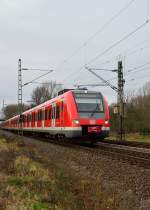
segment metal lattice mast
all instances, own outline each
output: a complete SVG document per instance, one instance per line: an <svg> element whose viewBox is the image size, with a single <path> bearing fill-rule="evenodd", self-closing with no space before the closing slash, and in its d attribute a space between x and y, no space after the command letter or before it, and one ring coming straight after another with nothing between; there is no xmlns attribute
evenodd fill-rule
<svg viewBox="0 0 150 210"><path fill-rule="evenodd" d="M22 72L21 63L21 59L19 59L18 62L18 108L19 122L18 122L20 130L19 128L18 133L18 134L23 135L22 122L22 116L21 118L23 110L22 101Z"/></svg>
<svg viewBox="0 0 150 210"><path fill-rule="evenodd" d="M119 61L118 64L118 95L117 99L119 111L119 123L118 136L121 141L124 140L125 140L125 135L124 120L124 86L125 80L123 78L123 68L122 61Z"/></svg>
<svg viewBox="0 0 150 210"><path fill-rule="evenodd" d="M18 115L21 115L22 113L22 78L21 63L21 59L19 59L18 64Z"/></svg>
<svg viewBox="0 0 150 210"><path fill-rule="evenodd" d="M87 70L101 80L105 85L110 87L117 92L117 106L118 122L117 135L117 139L122 140L120 141L125 140L125 132L124 113L124 104L125 106L124 99L124 87L125 81L123 77L123 68L122 61L119 61L118 64L118 69L111 69L113 70L107 69L102 69L90 68L86 67ZM118 76L118 87L116 87L109 82L109 79L108 81L106 80L102 77L96 73L95 74L94 70L101 70L108 71L117 72Z"/></svg>

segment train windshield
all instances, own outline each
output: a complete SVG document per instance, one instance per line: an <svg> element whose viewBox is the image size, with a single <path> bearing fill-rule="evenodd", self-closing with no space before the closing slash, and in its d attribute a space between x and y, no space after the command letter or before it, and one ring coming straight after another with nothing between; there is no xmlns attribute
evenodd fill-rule
<svg viewBox="0 0 150 210"><path fill-rule="evenodd" d="M78 112L80 116L80 117L89 118L103 118L104 116L104 109L102 95L99 93L74 93L76 103Z"/></svg>

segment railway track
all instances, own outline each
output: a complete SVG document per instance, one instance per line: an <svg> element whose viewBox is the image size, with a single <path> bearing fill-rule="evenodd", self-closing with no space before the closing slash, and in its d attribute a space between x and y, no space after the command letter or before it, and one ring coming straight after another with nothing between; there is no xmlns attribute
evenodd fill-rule
<svg viewBox="0 0 150 210"><path fill-rule="evenodd" d="M75 145L77 144L70 144L66 146L72 147L78 149L84 150L93 153L91 154L101 155L105 155L111 157L111 159L118 159L122 161L127 162L133 165L138 165L141 167L147 168L150 169L150 149L140 148L142 147L137 147L122 145L114 144L116 145L101 142L97 144L91 147L91 146L85 144L79 145L81 144ZM65 144L61 144L65 146L67 145Z"/></svg>
<svg viewBox="0 0 150 210"><path fill-rule="evenodd" d="M145 148L149 148L150 150L150 143L144 142L130 141L123 141L115 140L105 139L103 140L102 141L102 142L112 144L118 145L122 145L134 147Z"/></svg>
<svg viewBox="0 0 150 210"><path fill-rule="evenodd" d="M150 166L150 149L146 149L135 147L131 147L124 145L114 145L107 143L99 143L91 147L90 145L84 144L77 144L73 143L59 142L52 139L47 139L40 137L35 137L40 141L44 141L49 142L53 144L60 145L66 147L84 151L92 153L90 154L93 155L103 155L111 157L111 159L116 159L129 163L133 165L138 165L141 167L148 168L149 170Z"/></svg>
<svg viewBox="0 0 150 210"><path fill-rule="evenodd" d="M72 148L77 150L81 149L80 150L84 151L89 152L93 155L103 155L111 157L111 159L116 159L129 163L133 165L138 165L141 167L147 168L150 169L150 149L148 149L137 147L132 147L124 145L114 145L107 143L99 143L92 146L91 146L87 144L79 144L62 142L58 142L52 139L38 138L38 140L43 141L43 140L48 142L66 147Z"/></svg>
<svg viewBox="0 0 150 210"><path fill-rule="evenodd" d="M147 149L139 147L135 146L137 147L122 145L115 145L107 143L99 143L98 146L99 147L95 149L98 150L105 154L110 155L115 158L118 158L128 162L131 164L137 164L145 168L150 168L150 149Z"/></svg>
<svg viewBox="0 0 150 210"><path fill-rule="evenodd" d="M25 138L29 138L33 140L35 140L47 142L65 147L72 148L78 150L80 150L91 153L91 155L102 155L109 156L112 160L115 159L128 163L132 165L138 165L141 167L147 168L150 169L150 149L141 147L140 145L138 148L138 145L134 146L123 145L119 144L114 144L106 142L100 142L92 146L91 146L87 144L79 144L64 142L57 141L53 139L46 138L37 136L36 137L32 136L26 136L24 137L24 141L25 143ZM16 135L6 131L3 133L7 133L6 135L10 136L13 135L18 136Z"/></svg>

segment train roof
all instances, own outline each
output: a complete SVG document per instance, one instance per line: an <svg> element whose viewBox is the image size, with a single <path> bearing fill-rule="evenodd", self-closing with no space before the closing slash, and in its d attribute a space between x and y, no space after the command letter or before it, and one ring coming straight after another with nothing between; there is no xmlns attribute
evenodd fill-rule
<svg viewBox="0 0 150 210"><path fill-rule="evenodd" d="M58 99L58 100L63 98L64 96L70 92L77 94L78 93L82 94L85 93L93 94L91 93L95 94L93 93L98 93L102 94L98 91L91 91L84 88L82 89L65 89L58 92L58 96L54 97L55 98L50 99L47 101L43 103L28 110L27 110L21 114L27 114L37 109L39 109L45 106L48 106L50 102L51 102L51 103L57 99ZM15 119L20 115L17 115L13 117L5 121L5 122L11 120Z"/></svg>
<svg viewBox="0 0 150 210"><path fill-rule="evenodd" d="M29 112L33 111L33 110L38 108L39 109L43 107L44 106L50 105L49 104L49 103L55 101L56 99L60 100L58 99L62 99L63 96L69 92L78 93L82 93L80 94L85 93L91 93L89 94L94 93L101 93L97 91L90 91L86 89L65 89L61 91L57 94L59 95L55 97L37 106L25 111L23 114L25 114ZM61 93L63 94L60 94Z"/></svg>

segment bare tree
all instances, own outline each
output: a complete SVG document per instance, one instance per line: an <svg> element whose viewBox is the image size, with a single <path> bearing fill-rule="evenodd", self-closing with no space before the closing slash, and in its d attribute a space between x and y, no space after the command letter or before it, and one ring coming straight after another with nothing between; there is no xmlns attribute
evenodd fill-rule
<svg viewBox="0 0 150 210"><path fill-rule="evenodd" d="M127 132L139 132L146 133L144 132L150 133L150 90L150 82L148 82L141 88L137 90L131 91L126 94L125 117L126 131ZM113 113L112 104L110 107L111 129L114 132L117 127L117 123L116 125L115 117Z"/></svg>
<svg viewBox="0 0 150 210"><path fill-rule="evenodd" d="M145 95L150 96L150 82L149 82L145 84L143 88L143 95Z"/></svg>
<svg viewBox="0 0 150 210"><path fill-rule="evenodd" d="M33 91L31 95L32 100L34 105L38 105L56 96L57 96L58 90L59 92L62 88L62 85L61 84L57 84L56 81L52 81L48 82L44 82L41 86L36 87Z"/></svg>
<svg viewBox="0 0 150 210"><path fill-rule="evenodd" d="M5 106L2 111L3 111L4 116L7 120L8 119L18 114L18 105L16 104L10 104L6 106ZM29 109L29 106L28 106L24 104L22 105L24 106L22 107L24 112L26 110Z"/></svg>

